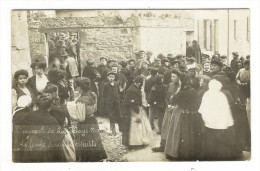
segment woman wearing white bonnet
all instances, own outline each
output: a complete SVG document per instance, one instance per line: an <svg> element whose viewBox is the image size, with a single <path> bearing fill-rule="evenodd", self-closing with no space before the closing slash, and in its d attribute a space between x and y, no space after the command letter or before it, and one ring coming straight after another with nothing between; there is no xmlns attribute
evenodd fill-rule
<svg viewBox="0 0 260 171"><path fill-rule="evenodd" d="M32 102L32 98L30 96L26 95L23 95L18 98L16 107L14 108L13 115L13 122L15 125L16 121L17 121L21 119L25 116L27 116L25 115L31 111L31 110L30 106Z"/></svg>
<svg viewBox="0 0 260 171"><path fill-rule="evenodd" d="M202 160L233 160L238 156L238 152L236 146L236 134L234 126L234 119L232 113L232 109L234 105L234 102L230 93L228 89L229 81L227 77L223 75L218 75L212 79L209 83L209 89L203 96L199 112L202 116L204 123L204 138L202 146Z"/></svg>

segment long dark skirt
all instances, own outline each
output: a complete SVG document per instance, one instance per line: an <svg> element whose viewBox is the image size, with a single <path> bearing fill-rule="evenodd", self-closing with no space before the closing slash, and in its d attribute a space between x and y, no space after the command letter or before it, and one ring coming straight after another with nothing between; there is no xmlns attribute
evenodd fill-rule
<svg viewBox="0 0 260 171"><path fill-rule="evenodd" d="M233 126L227 129L213 129L205 127L204 128L203 139L201 153L201 160L210 161L228 161L237 159L238 155L236 148L235 130Z"/></svg>
<svg viewBox="0 0 260 171"><path fill-rule="evenodd" d="M77 130L75 133L75 146L77 159L78 161L93 162L101 161L102 159L106 159L107 157L106 153L104 149L100 135L99 130L98 124L96 119L95 116L91 116L93 117L88 117L84 122L80 123L77 124Z"/></svg>
<svg viewBox="0 0 260 171"><path fill-rule="evenodd" d="M107 116L105 109L105 102L103 96L104 85L105 83L104 81L100 81L99 84L99 92L97 104L97 115L100 116Z"/></svg>
<svg viewBox="0 0 260 171"><path fill-rule="evenodd" d="M177 159L180 160L193 160L191 161L199 160L200 153L201 147L201 136L202 120L201 115L198 113L188 114L190 113L183 113L181 114L180 123L180 141L178 155Z"/></svg>
<svg viewBox="0 0 260 171"><path fill-rule="evenodd" d="M247 117L246 108L244 105L240 105L238 104L234 106L232 112L234 120L234 126L236 133L236 142L237 140L236 146L238 151L241 152L243 151L245 147L251 147L251 132L248 119Z"/></svg>

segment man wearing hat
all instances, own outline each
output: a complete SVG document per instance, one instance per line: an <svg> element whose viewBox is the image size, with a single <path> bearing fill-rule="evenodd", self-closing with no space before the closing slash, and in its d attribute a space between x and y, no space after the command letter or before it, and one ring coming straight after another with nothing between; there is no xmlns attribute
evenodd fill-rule
<svg viewBox="0 0 260 171"><path fill-rule="evenodd" d="M138 57L136 60L136 63L137 69L141 68L142 62L145 61L146 61L145 51L141 50L140 52L139 50Z"/></svg>
<svg viewBox="0 0 260 171"><path fill-rule="evenodd" d="M195 57L197 63L200 64L202 63L202 59L201 50L199 45L197 41L195 40L193 40L192 43L192 45L194 49L195 53L194 57Z"/></svg>
<svg viewBox="0 0 260 171"><path fill-rule="evenodd" d="M135 73L135 76L140 75L145 75L143 76L148 77L150 75L148 67L149 66L149 62L145 60L146 61L142 61L141 66L141 68L137 69Z"/></svg>
<svg viewBox="0 0 260 171"><path fill-rule="evenodd" d="M238 70L238 65L239 57L238 59L239 56L237 52L233 52L233 54L232 52L233 58L231 62L230 66L234 73L237 74L237 73L239 69Z"/></svg>
<svg viewBox="0 0 260 171"><path fill-rule="evenodd" d="M113 64L112 67L112 72L116 73L115 83L116 81L119 86L120 94L124 95L123 94L126 88L126 84L127 80L124 74L120 72L118 72L118 66L117 64Z"/></svg>
<svg viewBox="0 0 260 171"><path fill-rule="evenodd" d="M134 81L135 75L137 69L136 68L136 63L134 59L130 59L128 62L128 66L129 66L127 74L125 75L127 80L126 91Z"/></svg>
<svg viewBox="0 0 260 171"><path fill-rule="evenodd" d="M221 72L223 64L222 63L220 60L212 60L211 63L211 77L215 76L216 75L220 72Z"/></svg>
<svg viewBox="0 0 260 171"><path fill-rule="evenodd" d="M166 59L162 59L161 62L161 66L159 68L158 74L164 75L170 68L170 65L169 60L165 58Z"/></svg>
<svg viewBox="0 0 260 171"><path fill-rule="evenodd" d="M119 87L118 82L115 82L116 75L117 75L115 72L111 71L107 73L108 82L106 84L105 82L103 93L103 98L105 102L105 111L108 115L110 120L110 131L112 131L112 135L116 135L115 123L118 123L119 125L120 130L121 128L121 124L120 126L121 121L120 112L120 97L119 93L120 91Z"/></svg>
<svg viewBox="0 0 260 171"><path fill-rule="evenodd" d="M186 42L186 56L189 57L195 56L195 50L190 44L190 42Z"/></svg>
<svg viewBox="0 0 260 171"><path fill-rule="evenodd" d="M90 58L86 61L86 65L87 64L83 70L82 77L86 77L90 79L91 83L91 91L96 93L97 95L98 93L98 88L96 84L97 81L98 83L98 79L101 77L99 72L97 70L94 64L94 60L91 58Z"/></svg>
<svg viewBox="0 0 260 171"><path fill-rule="evenodd" d="M157 58L153 61L155 62L151 65L154 67L158 68L158 70L161 65L161 59L159 58Z"/></svg>
<svg viewBox="0 0 260 171"><path fill-rule="evenodd" d="M211 71L210 73L211 69L211 65L210 61L207 60L203 62L202 66L203 70L201 71L201 75L205 75L209 77L211 76Z"/></svg>
<svg viewBox="0 0 260 171"><path fill-rule="evenodd" d="M203 62L207 60L208 61L210 61L210 56L207 54L202 54L202 58Z"/></svg>
<svg viewBox="0 0 260 171"><path fill-rule="evenodd" d="M97 68L98 71L100 75L100 77L98 81L99 94L98 98L97 107L97 114L100 116L104 116L105 114L104 104L103 93L104 86L107 81L108 81L107 76L107 74L110 70L107 65L107 58L105 57L100 57L100 64Z"/></svg>

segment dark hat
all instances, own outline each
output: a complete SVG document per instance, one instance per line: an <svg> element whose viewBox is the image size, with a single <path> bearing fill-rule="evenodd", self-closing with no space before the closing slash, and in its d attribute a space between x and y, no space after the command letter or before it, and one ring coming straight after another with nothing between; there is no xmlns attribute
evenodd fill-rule
<svg viewBox="0 0 260 171"><path fill-rule="evenodd" d="M123 61L120 61L119 63L122 67L126 67L127 66L127 62Z"/></svg>
<svg viewBox="0 0 260 171"><path fill-rule="evenodd" d="M222 59L228 58L226 57L228 56L223 55L219 57Z"/></svg>
<svg viewBox="0 0 260 171"><path fill-rule="evenodd" d="M93 65L94 64L94 60L91 58L90 58L85 62L89 65Z"/></svg>
<svg viewBox="0 0 260 171"><path fill-rule="evenodd" d="M247 60L244 60L244 65L250 64L250 60L249 59L245 59Z"/></svg>
<svg viewBox="0 0 260 171"><path fill-rule="evenodd" d="M213 60L212 59L211 64L215 64L219 66L221 69L223 65L223 63L221 61L217 60Z"/></svg>
<svg viewBox="0 0 260 171"><path fill-rule="evenodd" d="M76 85L80 86L91 82L89 78L85 77L78 77L78 79L77 77L75 81Z"/></svg>
<svg viewBox="0 0 260 171"><path fill-rule="evenodd" d="M146 78L142 75L139 75L135 77L134 82L138 84L142 84L144 79Z"/></svg>
<svg viewBox="0 0 260 171"><path fill-rule="evenodd" d="M173 54L167 54L167 58L170 57L168 58L173 58Z"/></svg>
<svg viewBox="0 0 260 171"><path fill-rule="evenodd" d="M159 54L158 54L157 58L160 59L165 58L165 56L161 53Z"/></svg>
<svg viewBox="0 0 260 171"><path fill-rule="evenodd" d="M135 62L135 60L134 59L130 59L128 62L130 65L131 62Z"/></svg>
<svg viewBox="0 0 260 171"><path fill-rule="evenodd" d="M175 56L176 59L180 59L184 57L184 55L178 54L180 55Z"/></svg>
<svg viewBox="0 0 260 171"><path fill-rule="evenodd" d="M238 53L239 52L234 52L231 54L237 57L239 56Z"/></svg>
<svg viewBox="0 0 260 171"><path fill-rule="evenodd" d="M111 71L107 73L107 76L112 75L116 76L116 73L112 71Z"/></svg>
<svg viewBox="0 0 260 171"><path fill-rule="evenodd" d="M182 64L181 63L178 67L178 68L181 72L185 72L186 70L186 66Z"/></svg>
<svg viewBox="0 0 260 171"><path fill-rule="evenodd" d="M207 54L202 54L202 56L206 58L210 58L211 57Z"/></svg>
<svg viewBox="0 0 260 171"><path fill-rule="evenodd" d="M138 53L144 52L145 54L145 51L144 50L140 50Z"/></svg>
<svg viewBox="0 0 260 171"><path fill-rule="evenodd" d="M180 78L180 74L181 74L179 70L174 68L170 71L173 71L171 72L179 76Z"/></svg>
<svg viewBox="0 0 260 171"><path fill-rule="evenodd" d="M100 57L100 62L103 58L104 59L107 61L107 58L105 57Z"/></svg>
<svg viewBox="0 0 260 171"><path fill-rule="evenodd" d="M164 76L160 74L157 74L155 77L155 83L158 83L156 84L161 83L162 83L162 78L163 80Z"/></svg>
<svg viewBox="0 0 260 171"><path fill-rule="evenodd" d="M177 63L181 63L180 59L179 61L175 56L174 58L170 58L170 63L173 64Z"/></svg>
<svg viewBox="0 0 260 171"><path fill-rule="evenodd" d="M195 62L197 60L193 57L190 57L186 59L186 61Z"/></svg>

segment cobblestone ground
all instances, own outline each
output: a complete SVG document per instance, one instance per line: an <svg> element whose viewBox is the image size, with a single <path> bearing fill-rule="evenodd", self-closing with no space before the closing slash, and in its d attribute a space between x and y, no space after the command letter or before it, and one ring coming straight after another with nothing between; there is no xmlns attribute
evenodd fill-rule
<svg viewBox="0 0 260 171"><path fill-rule="evenodd" d="M151 148L158 146L159 146L160 142L160 136L156 134L156 131L153 131L150 144L146 147L142 149L136 150L130 150L126 148L122 144L122 135L118 130L117 124L116 127L117 135L115 136L111 135L109 129L109 120L106 118L97 117L98 122L99 124L100 132L103 144L106 151L108 157L107 161L116 162L125 162L130 161L134 162L143 161L156 161L163 162L168 161L165 157L164 153L156 153L152 152ZM75 102L68 102L67 107L68 105L69 112L75 112ZM241 160L250 160L250 153L248 152L243 152L243 157L242 155ZM71 124L76 125L76 121Z"/></svg>

